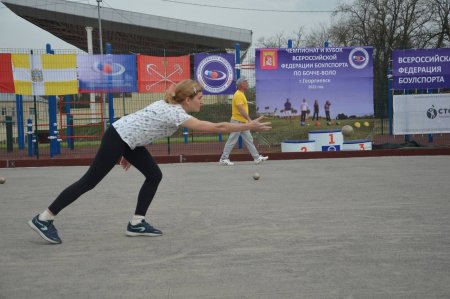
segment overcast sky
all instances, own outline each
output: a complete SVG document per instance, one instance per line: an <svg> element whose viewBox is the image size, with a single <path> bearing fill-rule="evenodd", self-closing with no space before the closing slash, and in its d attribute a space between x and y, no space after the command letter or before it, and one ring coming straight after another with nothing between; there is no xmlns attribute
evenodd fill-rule
<svg viewBox="0 0 450 299"><path fill-rule="evenodd" d="M103 0L102 6L110 8L133 11L147 14L212 24L248 29L253 31L253 45L262 36L269 37L281 32L288 36L302 25L307 31L322 24L329 24L331 20L331 12L281 12L285 11L332 11L340 2L351 3L351 0L284 0L280 1L268 0L183 0L176 1L167 0ZM50 43L54 49L73 49L75 48L16 15L0 3L0 49L17 48L45 49L46 43ZM76 0L80 2L97 6L97 0ZM207 6L186 5L182 3L193 3ZM227 9L222 7L229 7L237 9ZM51 3L57 0L46 0ZM220 6L221 8L211 6Z"/></svg>

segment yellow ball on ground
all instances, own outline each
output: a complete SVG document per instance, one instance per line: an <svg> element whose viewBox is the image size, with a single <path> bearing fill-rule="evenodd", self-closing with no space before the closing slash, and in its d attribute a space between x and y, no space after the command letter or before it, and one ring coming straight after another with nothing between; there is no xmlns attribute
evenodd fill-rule
<svg viewBox="0 0 450 299"><path fill-rule="evenodd" d="M354 125L356 128L360 128L361 126L362 125L358 122L355 122Z"/></svg>
<svg viewBox="0 0 450 299"><path fill-rule="evenodd" d="M365 121L367 122L364 122L364 126L367 127L371 126L370 125L369 122Z"/></svg>

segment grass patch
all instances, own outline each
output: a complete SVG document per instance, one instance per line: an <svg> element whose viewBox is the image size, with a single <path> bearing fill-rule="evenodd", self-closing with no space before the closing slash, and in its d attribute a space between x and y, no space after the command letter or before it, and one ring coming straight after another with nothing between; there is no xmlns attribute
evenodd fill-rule
<svg viewBox="0 0 450 299"><path fill-rule="evenodd" d="M352 140L367 139L371 137L374 125L374 119L356 119L338 120L340 121L333 120L329 123L322 119L318 122L310 120L306 121L305 126L301 126L299 117L295 117L291 119L287 119L274 117L266 117L265 120L272 122L272 130L266 132L254 133L254 137L259 144L274 145L279 144L286 140L309 140L309 131L330 130L341 130L344 125L351 125L354 129L354 134L349 138L344 139L346 140ZM360 126L359 128L354 127L356 122L359 122ZM363 126L366 121L369 126Z"/></svg>

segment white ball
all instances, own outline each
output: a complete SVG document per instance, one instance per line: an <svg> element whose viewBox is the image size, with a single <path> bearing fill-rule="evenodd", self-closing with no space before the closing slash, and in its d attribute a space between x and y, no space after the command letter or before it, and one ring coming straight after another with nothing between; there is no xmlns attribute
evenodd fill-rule
<svg viewBox="0 0 450 299"><path fill-rule="evenodd" d="M348 137L352 136L354 131L352 126L348 125L345 125L343 126L341 131L344 137Z"/></svg>
<svg viewBox="0 0 450 299"><path fill-rule="evenodd" d="M260 176L261 175L257 172L256 171L253 175L253 179L255 180L259 180Z"/></svg>
<svg viewBox="0 0 450 299"><path fill-rule="evenodd" d="M0 177L0 184L4 184L6 181L7 180L3 177Z"/></svg>

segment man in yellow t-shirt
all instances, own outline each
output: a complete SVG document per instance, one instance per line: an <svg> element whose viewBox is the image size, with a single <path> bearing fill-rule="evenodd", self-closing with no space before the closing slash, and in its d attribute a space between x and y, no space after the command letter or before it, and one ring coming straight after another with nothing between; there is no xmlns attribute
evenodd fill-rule
<svg viewBox="0 0 450 299"><path fill-rule="evenodd" d="M257 150L253 142L253 138L249 129L246 131L230 133L219 162L221 165L231 166L235 164L229 160L229 156L236 143L238 140L239 136L241 136L243 141L253 158L255 163L258 164L268 159L268 157L260 155ZM246 123L252 120L249 115L248 103L244 92L248 89L248 80L244 77L242 77L237 80L236 85L238 89L233 96L232 101L232 110L231 123Z"/></svg>

